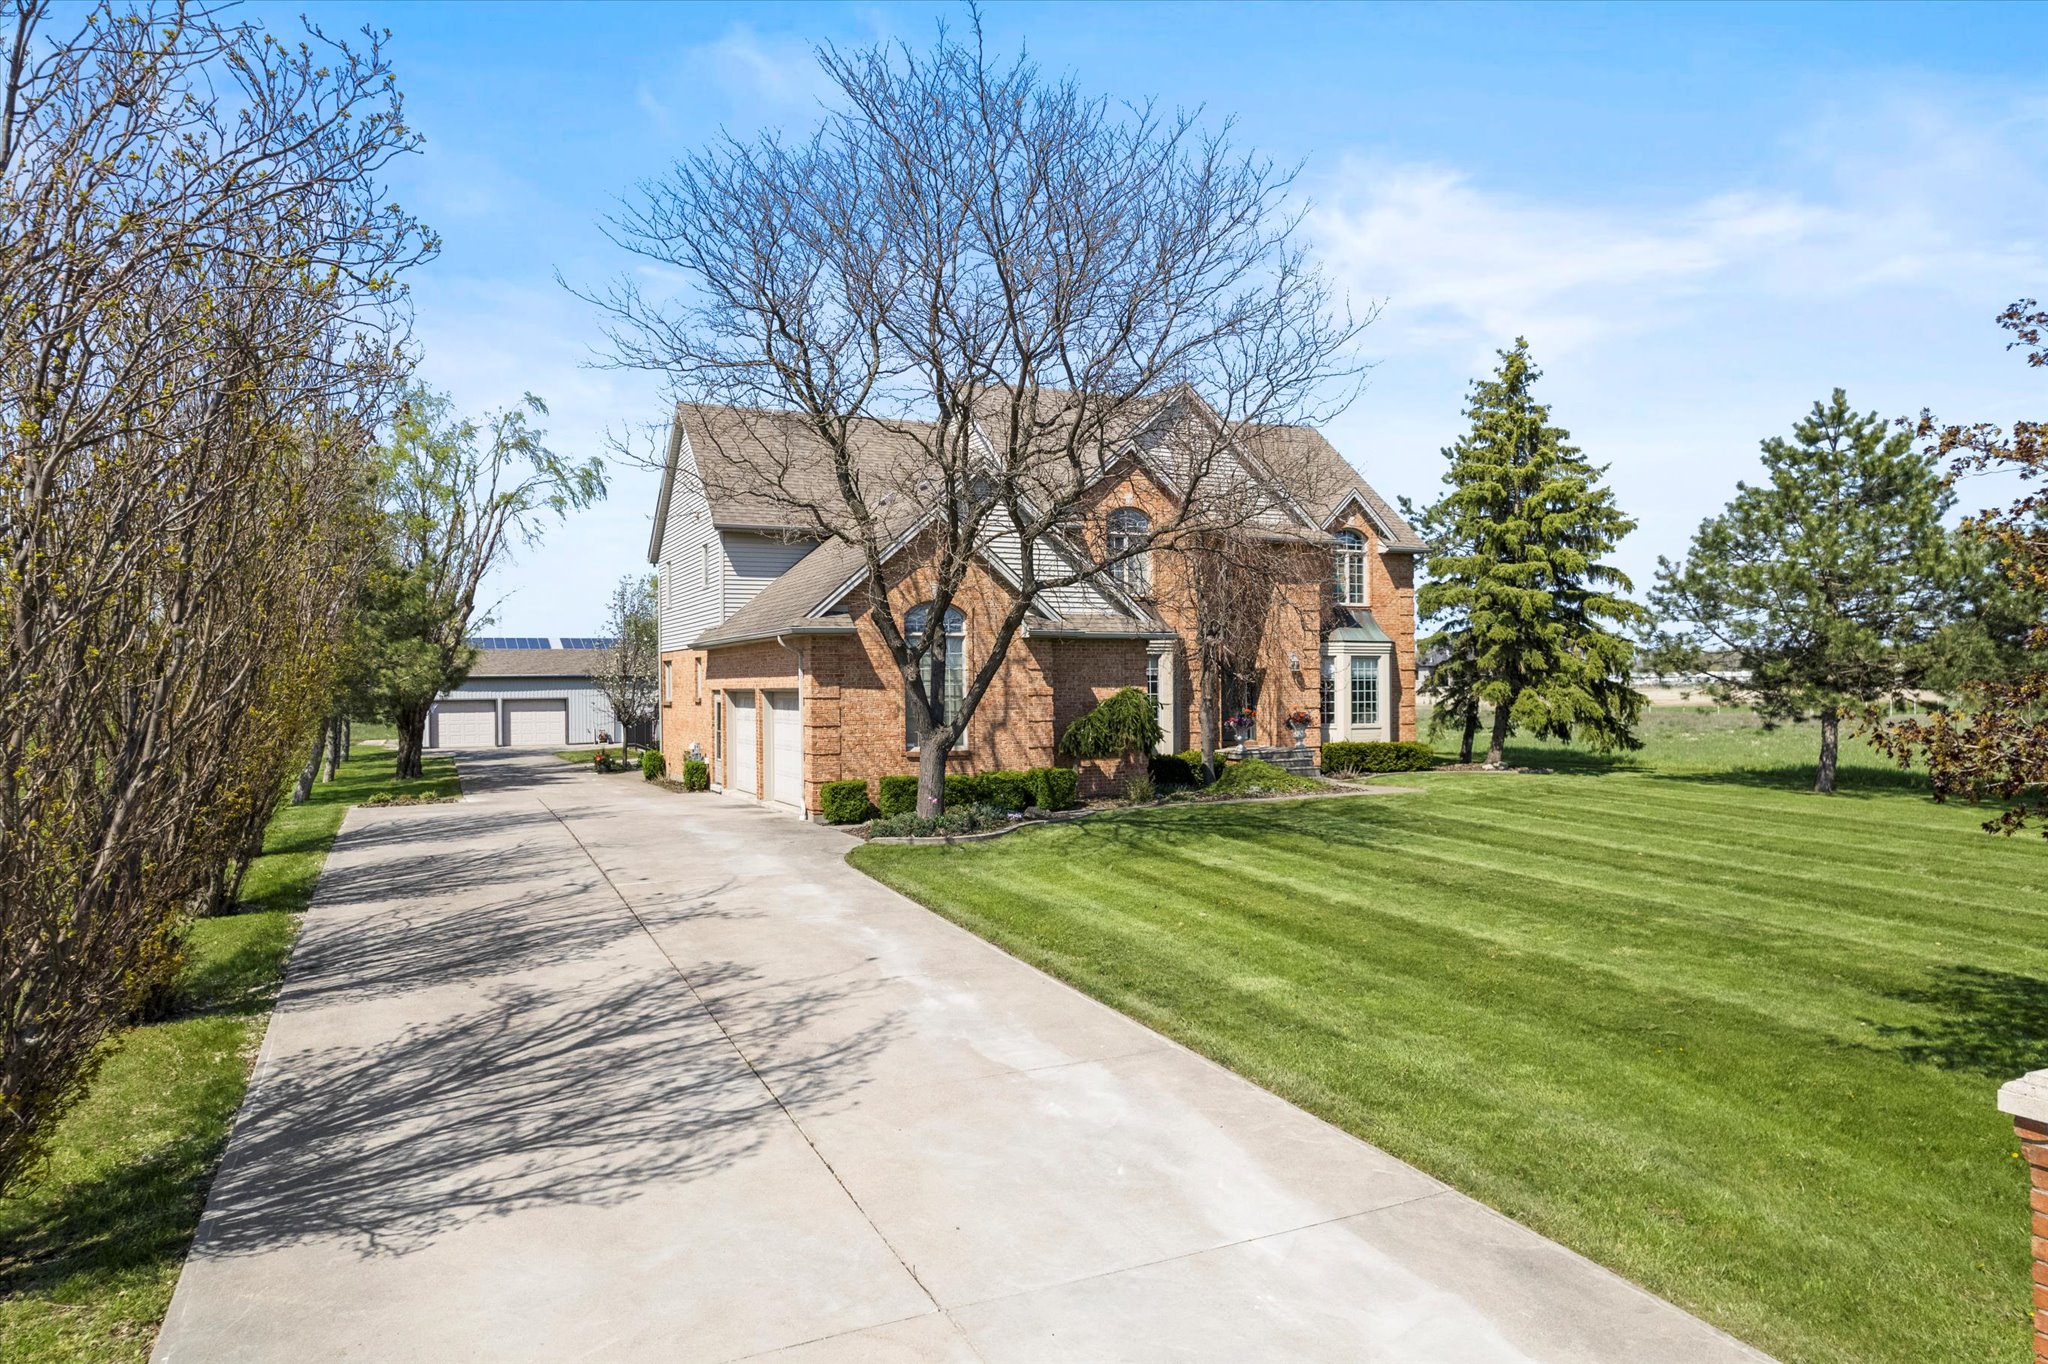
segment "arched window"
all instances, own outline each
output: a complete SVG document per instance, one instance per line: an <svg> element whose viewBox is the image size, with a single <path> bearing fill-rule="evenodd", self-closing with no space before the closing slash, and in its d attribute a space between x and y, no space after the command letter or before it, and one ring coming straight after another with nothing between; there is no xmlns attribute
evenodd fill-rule
<svg viewBox="0 0 2048 1364"><path fill-rule="evenodd" d="M1367 588L1365 539L1358 531L1348 528L1337 532L1335 552L1335 589L1337 603L1349 605L1363 605L1367 603Z"/></svg>
<svg viewBox="0 0 2048 1364"><path fill-rule="evenodd" d="M945 719L952 720L959 716L964 696L964 615L958 607L948 607L944 619L943 642L935 646L923 665L927 695L943 696ZM914 694L905 694L905 741L908 748L922 744L926 721L923 706ZM906 642L915 650L922 644L929 624L930 607L921 603L905 613L903 625Z"/></svg>
<svg viewBox="0 0 2048 1364"><path fill-rule="evenodd" d="M1107 549L1111 556L1131 552L1128 557L1117 560L1110 567L1111 576L1125 591L1138 595L1149 593L1149 554L1142 549L1150 534L1150 519L1143 511L1129 506L1113 510L1109 515L1107 525Z"/></svg>

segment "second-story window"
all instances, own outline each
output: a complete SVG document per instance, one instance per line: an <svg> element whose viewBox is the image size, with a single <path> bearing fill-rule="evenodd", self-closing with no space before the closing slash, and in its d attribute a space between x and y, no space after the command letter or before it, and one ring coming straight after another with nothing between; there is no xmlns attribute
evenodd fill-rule
<svg viewBox="0 0 2048 1364"><path fill-rule="evenodd" d="M1107 549L1110 556L1129 555L1112 563L1110 569L1111 576L1125 591L1137 595L1147 594L1150 588L1149 555L1144 549L1150 534L1150 518L1142 511L1130 506L1112 510L1107 520Z"/></svg>
<svg viewBox="0 0 2048 1364"><path fill-rule="evenodd" d="M702 547L702 570L703 586L710 587L713 583L713 548L709 543Z"/></svg>
<svg viewBox="0 0 2048 1364"><path fill-rule="evenodd" d="M1348 528L1337 532L1335 551L1335 586L1337 603L1347 605L1367 605L1366 551L1364 538L1358 531Z"/></svg>

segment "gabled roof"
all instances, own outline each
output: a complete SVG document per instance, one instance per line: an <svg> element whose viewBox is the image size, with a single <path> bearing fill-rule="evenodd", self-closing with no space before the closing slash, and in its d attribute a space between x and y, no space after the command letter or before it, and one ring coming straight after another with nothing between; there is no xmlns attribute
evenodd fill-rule
<svg viewBox="0 0 2048 1364"><path fill-rule="evenodd" d="M808 539L820 529L802 510L805 504L834 505L840 497L831 448L799 413L680 403L675 410L649 547L649 563L658 563L667 515L677 479L690 480L704 493L714 527L786 533ZM920 436L928 440L934 425L920 422L885 422L873 419L856 422L847 441L864 494L884 517L892 507L908 512L916 499L908 485L921 461Z"/></svg>
<svg viewBox="0 0 2048 1364"><path fill-rule="evenodd" d="M1274 452L1273 464L1280 468L1301 468L1313 471L1310 481L1315 484L1315 504L1311 509L1320 527L1326 530L1354 503L1381 534L1383 551L1417 553L1427 548L1419 536L1317 429L1303 426L1269 425L1256 428L1247 439L1255 450L1263 448Z"/></svg>

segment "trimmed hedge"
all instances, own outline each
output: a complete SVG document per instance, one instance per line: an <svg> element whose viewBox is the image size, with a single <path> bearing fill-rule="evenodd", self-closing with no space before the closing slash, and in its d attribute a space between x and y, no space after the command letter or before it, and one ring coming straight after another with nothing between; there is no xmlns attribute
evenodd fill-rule
<svg viewBox="0 0 2048 1364"><path fill-rule="evenodd" d="M1196 786L1200 784L1199 753L1191 764L1186 755L1174 754L1156 754L1149 761L1149 774L1155 785L1176 786Z"/></svg>
<svg viewBox="0 0 2048 1364"><path fill-rule="evenodd" d="M1036 805L1047 811L1057 811L1071 808L1078 803L1078 772L1073 768L1043 767L1029 770L1025 775L1030 784Z"/></svg>
<svg viewBox="0 0 2048 1364"><path fill-rule="evenodd" d="M1392 742L1334 742L1325 744L1322 750L1322 771L1327 774L1366 772L1380 773L1426 770L1434 764L1435 756L1429 745L1413 741Z"/></svg>
<svg viewBox="0 0 2048 1364"><path fill-rule="evenodd" d="M659 750L645 749L642 754L640 764L644 780L653 781L665 775L666 769L665 758Z"/></svg>
<svg viewBox="0 0 2048 1364"><path fill-rule="evenodd" d="M710 768L706 761L686 759L683 765L683 785L685 790L691 792L707 792L710 788Z"/></svg>
<svg viewBox="0 0 2048 1364"><path fill-rule="evenodd" d="M917 803L918 778L914 775L887 775L878 779L877 804L880 815L885 818L915 812Z"/></svg>
<svg viewBox="0 0 2048 1364"><path fill-rule="evenodd" d="M848 824L859 823L869 818L870 807L867 782L863 779L849 779L823 783L820 788L819 801L821 814L825 821L832 824Z"/></svg>

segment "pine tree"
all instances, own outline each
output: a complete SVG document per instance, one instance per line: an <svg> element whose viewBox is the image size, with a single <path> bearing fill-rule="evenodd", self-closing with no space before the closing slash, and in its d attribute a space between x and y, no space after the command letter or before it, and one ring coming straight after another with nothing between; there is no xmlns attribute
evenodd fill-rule
<svg viewBox="0 0 2048 1364"><path fill-rule="evenodd" d="M1566 741L1581 739L1601 751L1640 746L1633 732L1644 699L1627 684L1635 647L1626 631L1646 623L1647 613L1627 597L1629 579L1602 560L1634 526L1600 481L1606 470L1591 465L1530 393L1541 372L1530 362L1526 340L1518 338L1494 376L1474 383L1467 411L1472 430L1446 451L1446 494L1422 515L1423 534L1430 539L1429 578L1418 597L1419 612L1436 628L1421 647L1450 649L1451 659L1432 678L1432 688L1459 708L1470 733L1482 701L1494 711L1486 763L1499 766L1508 734L1520 729Z"/></svg>
<svg viewBox="0 0 2048 1364"><path fill-rule="evenodd" d="M1776 436L1761 443L1767 484L1742 484L1722 514L1703 521L1682 566L1661 559L1652 601L1661 616L1678 624L1658 642L1660 665L1704 672L1722 697L1746 699L1767 722L1817 717L1822 724L1815 791L1834 791L1841 716L1917 683L1935 657L1925 646L1950 617L1962 565L1941 519L1953 501L1930 454L1916 450L1910 432L1890 431L1876 413L1857 414L1838 389L1793 428L1792 440Z"/></svg>

